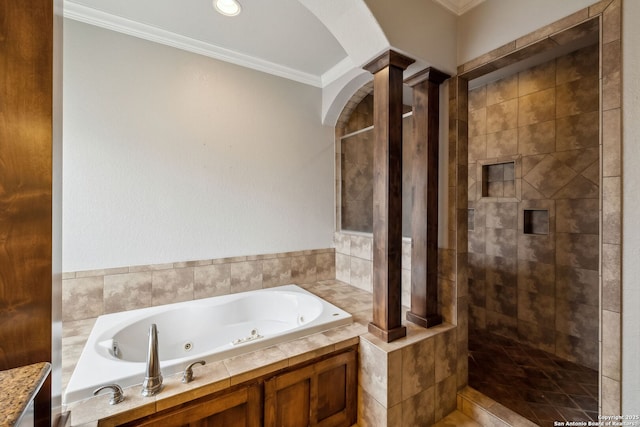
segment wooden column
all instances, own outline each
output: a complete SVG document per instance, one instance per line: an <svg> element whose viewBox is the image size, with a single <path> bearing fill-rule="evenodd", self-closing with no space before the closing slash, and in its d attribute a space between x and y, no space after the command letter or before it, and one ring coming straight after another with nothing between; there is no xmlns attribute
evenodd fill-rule
<svg viewBox="0 0 640 427"><path fill-rule="evenodd" d="M0 371L40 362L50 362L52 355L52 172L53 2L49 0L15 1L0 0L0 106ZM35 398L35 426L51 426L51 382L49 377Z"/></svg>
<svg viewBox="0 0 640 427"><path fill-rule="evenodd" d="M373 193L373 319L367 330L381 339L387 342L406 336L406 329L401 323L401 254L402 232L402 103L403 70L415 61L390 49L363 68L374 74L374 164Z"/></svg>
<svg viewBox="0 0 640 427"><path fill-rule="evenodd" d="M411 190L413 202L411 217L412 241L411 264L411 309L407 314L407 320L424 327L429 327L442 323L442 318L438 313L438 175L439 149L439 85L451 76L430 67L410 77L406 83L413 88L413 134L411 163Z"/></svg>

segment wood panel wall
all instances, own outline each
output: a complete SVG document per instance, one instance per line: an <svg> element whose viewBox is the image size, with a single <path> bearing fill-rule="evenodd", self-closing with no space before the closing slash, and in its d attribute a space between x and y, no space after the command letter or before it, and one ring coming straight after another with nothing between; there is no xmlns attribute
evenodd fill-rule
<svg viewBox="0 0 640 427"><path fill-rule="evenodd" d="M44 0L15 1L0 0L0 369L6 369L43 361L51 361L52 270L52 146L53 2ZM50 425L50 403L50 381L46 382L36 402L37 425Z"/></svg>

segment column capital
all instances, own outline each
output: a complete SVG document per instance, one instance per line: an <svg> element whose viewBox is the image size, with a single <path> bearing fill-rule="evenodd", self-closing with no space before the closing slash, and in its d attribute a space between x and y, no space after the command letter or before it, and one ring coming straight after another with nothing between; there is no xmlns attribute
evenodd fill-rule
<svg viewBox="0 0 640 427"><path fill-rule="evenodd" d="M432 67L427 68L422 70L405 79L404 83L412 87L413 87L425 81L429 81L438 85L442 84L443 82L451 77L450 75L443 72Z"/></svg>
<svg viewBox="0 0 640 427"><path fill-rule="evenodd" d="M397 52L393 50L388 50L377 57L363 67L366 70L374 74L386 67L390 66L394 66L403 70L404 70L410 65L415 62L415 60Z"/></svg>

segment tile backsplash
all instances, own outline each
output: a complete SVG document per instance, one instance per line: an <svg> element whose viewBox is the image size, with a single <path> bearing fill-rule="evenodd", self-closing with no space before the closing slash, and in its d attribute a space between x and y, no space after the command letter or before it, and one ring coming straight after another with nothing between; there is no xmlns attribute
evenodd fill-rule
<svg viewBox="0 0 640 427"><path fill-rule="evenodd" d="M335 279L335 249L327 248L294 252L148 265L63 273L63 321L82 320L110 313L259 289L294 283L298 284Z"/></svg>

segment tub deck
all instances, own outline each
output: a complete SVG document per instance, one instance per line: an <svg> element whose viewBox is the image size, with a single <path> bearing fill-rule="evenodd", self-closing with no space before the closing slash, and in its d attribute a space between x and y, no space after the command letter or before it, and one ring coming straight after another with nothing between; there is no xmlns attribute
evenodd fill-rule
<svg viewBox="0 0 640 427"><path fill-rule="evenodd" d="M329 280L300 286L353 315L353 323L248 353L194 368L194 381L188 384L181 384L181 373L164 377L164 391L153 397L141 397L139 384L124 389L126 400L120 404L113 406L108 404L108 395L103 395L80 402L70 403L66 409L71 411L71 422L72 426L85 425L96 425L99 419L134 410L142 414L147 413L150 404L158 411L280 370L331 353L358 343L360 335L367 333L367 326L371 319L372 295L367 292L334 280ZM65 322L63 326L63 390L67 384L90 332L96 319L88 319L79 321Z"/></svg>

